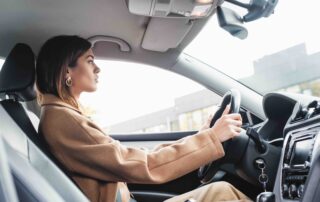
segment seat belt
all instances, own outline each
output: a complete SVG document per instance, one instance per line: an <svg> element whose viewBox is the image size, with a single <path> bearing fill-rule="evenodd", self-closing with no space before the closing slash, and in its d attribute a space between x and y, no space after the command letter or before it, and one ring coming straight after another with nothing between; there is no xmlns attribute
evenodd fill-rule
<svg viewBox="0 0 320 202"><path fill-rule="evenodd" d="M75 182L71 177L70 173L60 161L58 161L48 148L49 148L47 143L44 138L42 134L38 134L35 129L24 108L21 103L18 102L11 99L7 99L9 100L4 100L0 102L1 106L2 105L5 110L15 122L22 130L35 145L61 170L65 173L68 178L78 187L80 191L82 191L80 187Z"/></svg>

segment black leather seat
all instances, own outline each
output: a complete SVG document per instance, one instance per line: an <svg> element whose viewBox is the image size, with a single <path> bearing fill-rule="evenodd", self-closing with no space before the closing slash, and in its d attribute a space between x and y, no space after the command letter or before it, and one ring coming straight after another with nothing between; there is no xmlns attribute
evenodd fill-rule
<svg viewBox="0 0 320 202"><path fill-rule="evenodd" d="M54 157L50 152L43 139L38 133L30 120L26 110L20 102L30 101L36 99L36 93L34 89L35 77L35 57L30 47L25 44L17 44L11 51L6 59L0 72L0 117L1 121L0 126L1 135L10 145L14 149L10 152L17 152L27 161L29 165L23 164L26 168L20 168L28 170L33 169L38 173L37 178L42 177L48 182L50 187L42 188L44 195L52 189L56 191L58 195L66 201L89 201L72 181L66 176L62 170L66 172L63 167ZM30 192L38 190L30 187ZM21 159L17 158L17 161L22 161ZM18 192L19 197L22 194ZM51 201L48 197L48 201Z"/></svg>

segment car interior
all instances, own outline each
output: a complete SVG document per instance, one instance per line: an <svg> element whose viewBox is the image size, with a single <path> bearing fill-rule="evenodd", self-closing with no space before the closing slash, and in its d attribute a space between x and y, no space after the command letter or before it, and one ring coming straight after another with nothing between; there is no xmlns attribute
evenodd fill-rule
<svg viewBox="0 0 320 202"><path fill-rule="evenodd" d="M4 59L0 75L0 201L8 202L23 201L89 201L69 175L68 170L51 154L45 142L37 132L39 121L39 108L35 87L35 64L37 53L44 42L51 37L58 35L78 35L87 39L91 42L96 57L105 60L127 61L152 65L189 78L222 97L221 109L231 102L232 111L241 113L243 121L243 130L240 135L224 143L225 157L177 179L161 185L137 184L129 184L129 189L138 202L159 202L189 191L201 186L218 181L226 181L232 184L254 201L292 201L315 202L320 200L320 184L318 176L320 172L319 127L320 102L317 97L291 93L273 92L262 95L249 87L187 54L183 51L201 31L211 17L217 17L221 28L234 37L241 39L246 39L250 30L246 29L244 23L271 17L277 5L278 0L252 0L248 3L235 0L197 0L193 1L175 0L97 0L90 1L64 0L49 1L24 0L3 0L0 4L0 57ZM170 142L196 133L197 131L133 134L109 134L115 139L128 146L148 145L150 149L158 144ZM229 4L246 9L243 17L223 5ZM216 113L215 120L221 116L221 110Z"/></svg>

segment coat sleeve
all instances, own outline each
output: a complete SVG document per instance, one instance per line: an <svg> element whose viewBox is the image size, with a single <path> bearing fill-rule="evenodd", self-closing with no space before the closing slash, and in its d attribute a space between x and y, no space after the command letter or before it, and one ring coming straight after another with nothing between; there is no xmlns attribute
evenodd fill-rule
<svg viewBox="0 0 320 202"><path fill-rule="evenodd" d="M158 149L148 152L140 149L127 147L122 145L117 141L106 135L90 121L78 118L68 113L56 113L54 120L46 121L44 119L41 129L54 155L71 171L75 173L106 181L123 181L131 183L163 183L172 180L188 173L206 164L223 156L224 154L223 148L217 137L209 130L197 133L167 145L160 146Z"/></svg>

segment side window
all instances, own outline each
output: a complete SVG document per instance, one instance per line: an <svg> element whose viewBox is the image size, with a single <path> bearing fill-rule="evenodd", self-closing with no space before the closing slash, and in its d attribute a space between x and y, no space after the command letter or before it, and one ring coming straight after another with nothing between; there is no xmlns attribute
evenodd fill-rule
<svg viewBox="0 0 320 202"><path fill-rule="evenodd" d="M214 112L214 108L220 101L221 97L210 91L193 81L177 74L159 68L133 63L109 61L95 61L101 70L99 77L98 90L93 93L84 93L80 99L86 113L90 117L109 134L145 133L198 130L207 119L210 113Z"/></svg>

